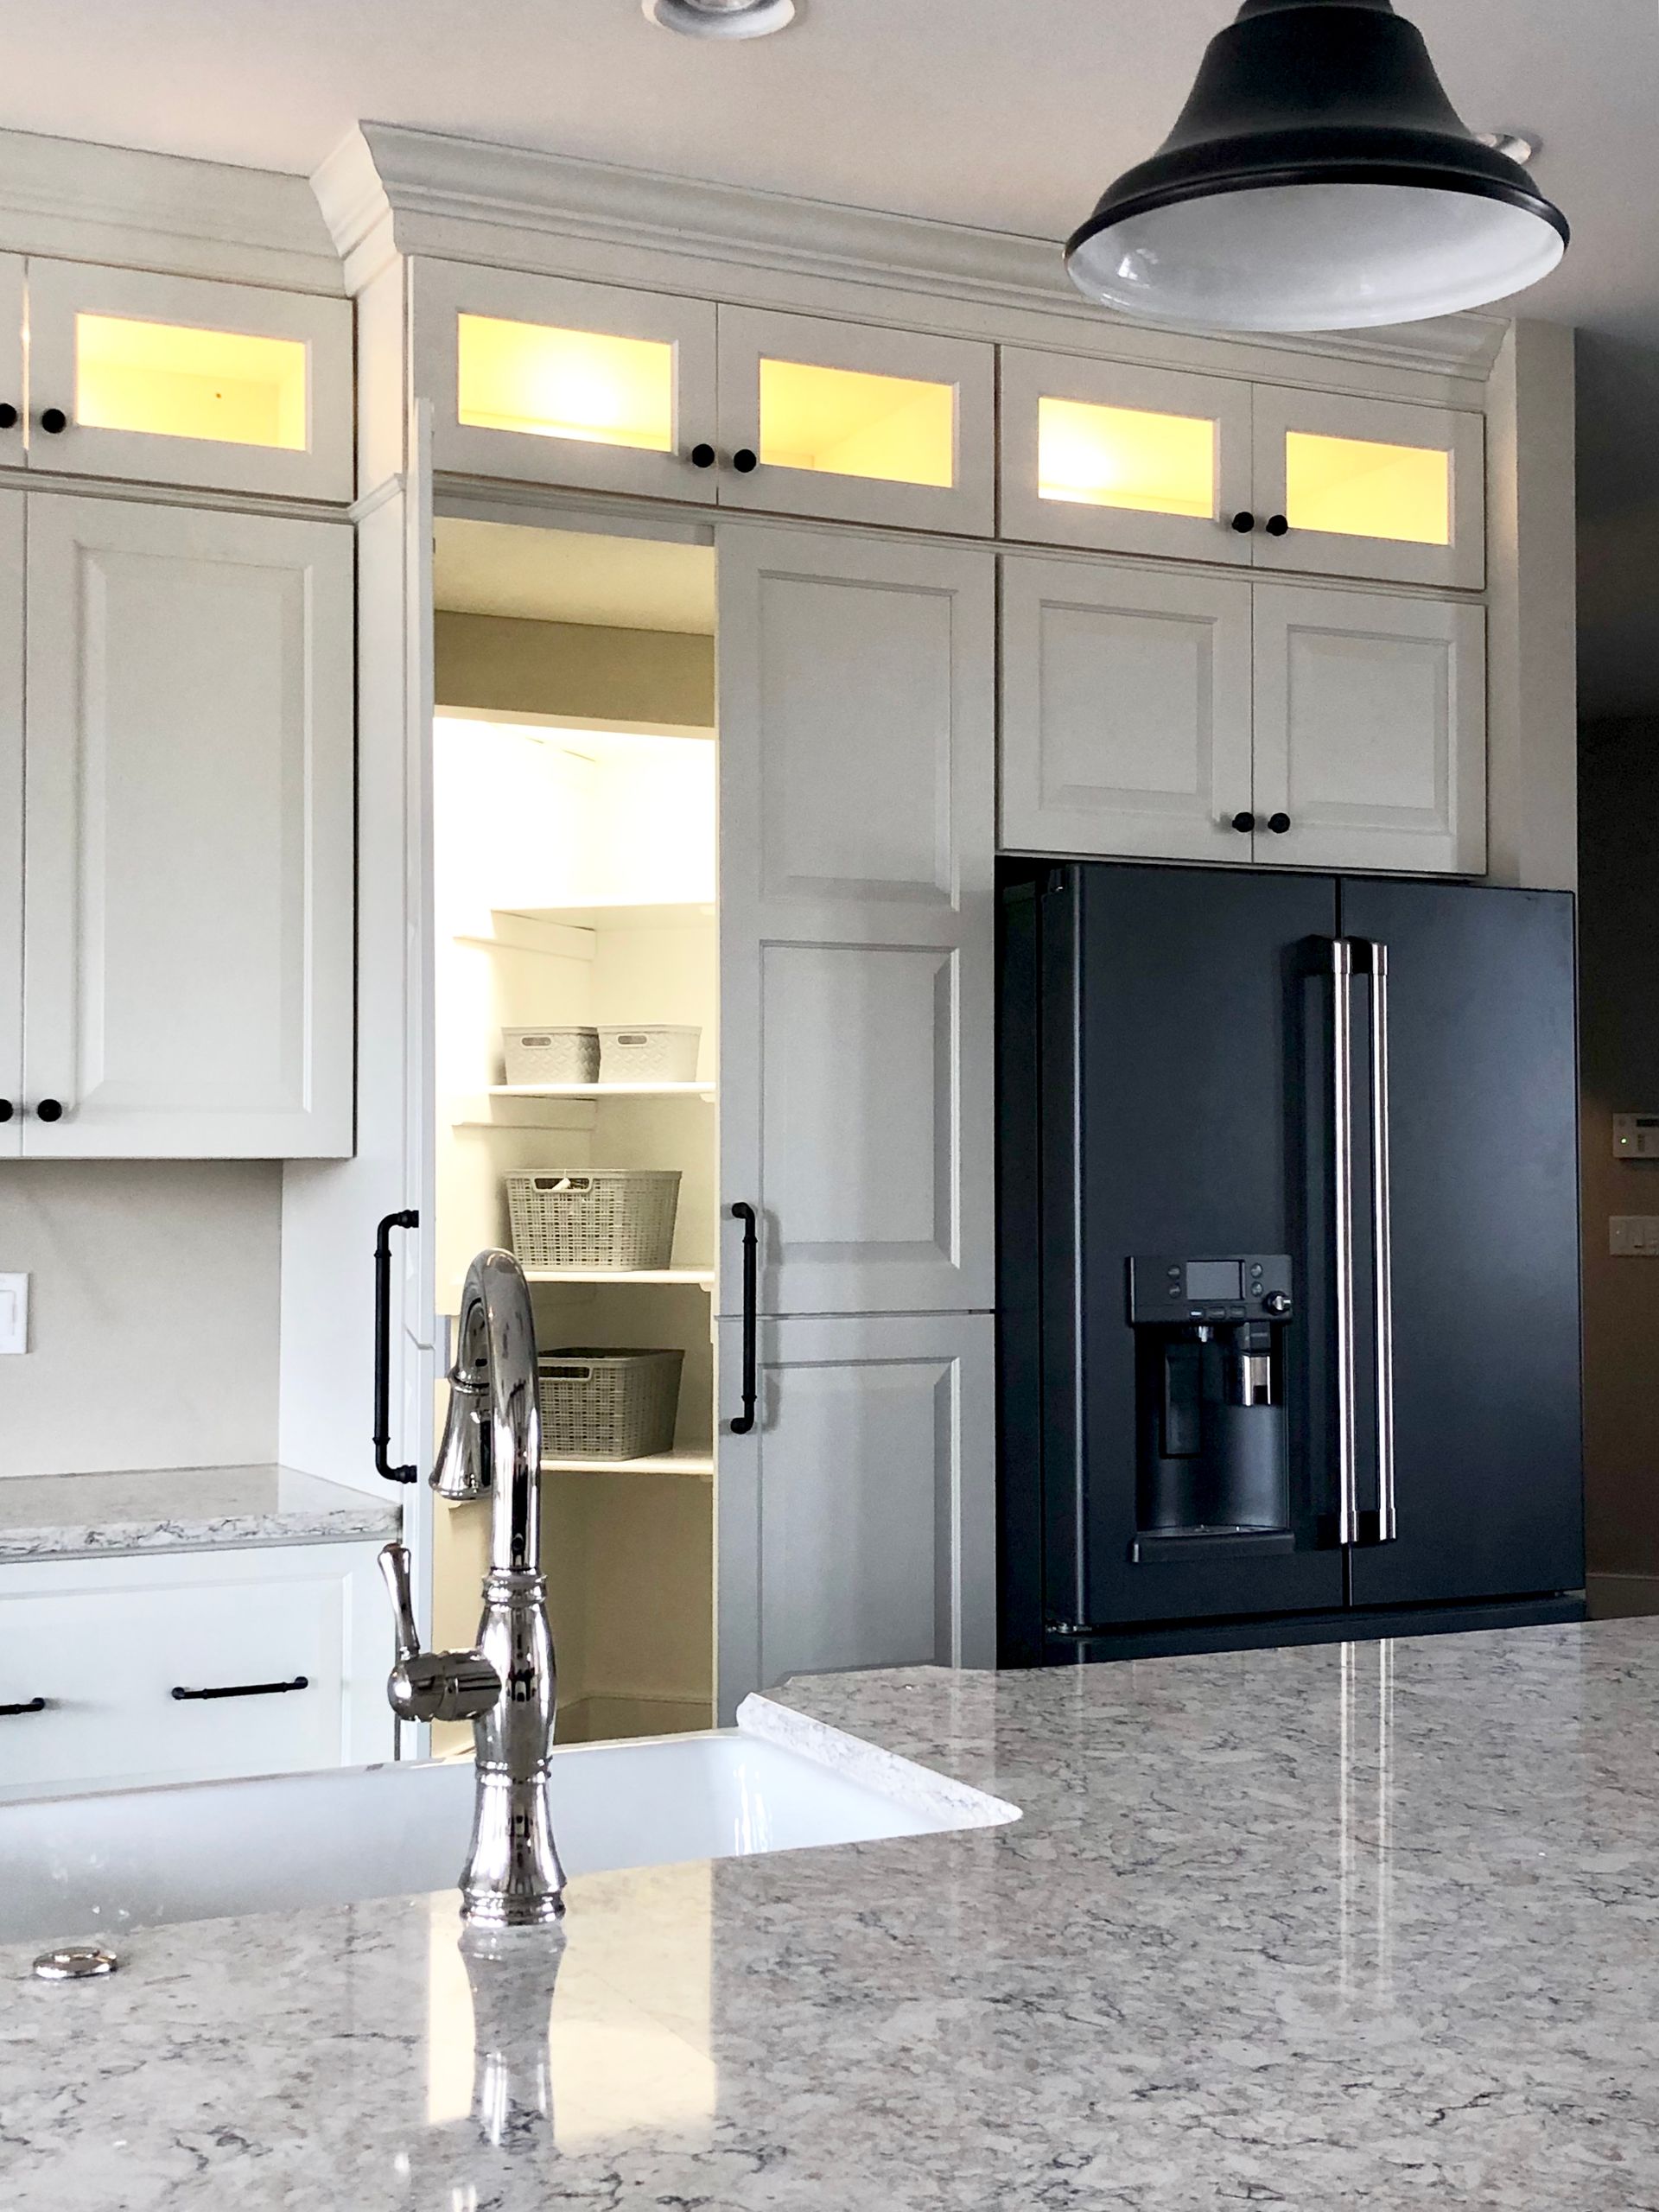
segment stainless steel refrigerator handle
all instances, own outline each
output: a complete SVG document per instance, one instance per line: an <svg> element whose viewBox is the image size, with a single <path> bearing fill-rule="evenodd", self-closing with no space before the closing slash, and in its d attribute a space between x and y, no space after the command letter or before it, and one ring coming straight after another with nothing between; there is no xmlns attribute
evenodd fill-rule
<svg viewBox="0 0 1659 2212"><path fill-rule="evenodd" d="M1351 1076L1353 947L1346 939L1335 939L1330 946L1333 984L1332 1083L1332 1224L1335 1261L1335 1346L1338 1494L1336 1537L1339 1547L1352 1546L1357 1535L1357 1472L1355 1397L1356 1377L1353 1215L1353 1132Z"/></svg>
<svg viewBox="0 0 1659 2212"><path fill-rule="evenodd" d="M1394 1401L1389 1041L1388 947L1378 941L1356 940L1353 948L1357 969L1370 978L1370 1058L1373 1292L1375 1325L1375 1395L1378 1485L1377 1541L1389 1542L1397 1538Z"/></svg>

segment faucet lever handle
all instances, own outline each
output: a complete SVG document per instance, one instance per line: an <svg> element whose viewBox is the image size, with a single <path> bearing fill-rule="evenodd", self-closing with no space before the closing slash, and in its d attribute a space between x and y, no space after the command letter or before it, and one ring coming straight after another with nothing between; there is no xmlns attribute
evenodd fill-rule
<svg viewBox="0 0 1659 2212"><path fill-rule="evenodd" d="M418 1629L414 1617L410 1570L410 1555L405 1545L395 1541L382 1548L377 1560L391 1600L396 1631L397 1660L401 1663L418 1655L421 1648Z"/></svg>

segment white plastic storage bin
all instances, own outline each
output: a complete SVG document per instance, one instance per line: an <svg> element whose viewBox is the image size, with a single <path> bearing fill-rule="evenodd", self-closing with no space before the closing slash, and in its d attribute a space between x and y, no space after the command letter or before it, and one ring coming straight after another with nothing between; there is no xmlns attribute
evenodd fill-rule
<svg viewBox="0 0 1659 2212"><path fill-rule="evenodd" d="M529 1170L506 1175L511 1232L515 1253L526 1270L575 1268L656 1270L670 1267L681 1179L680 1171L591 1171Z"/></svg>
<svg viewBox="0 0 1659 2212"><path fill-rule="evenodd" d="M591 1027L503 1028L501 1033L506 1084L512 1085L556 1085L595 1083L600 1077L601 1044L599 1030Z"/></svg>
<svg viewBox="0 0 1659 2212"><path fill-rule="evenodd" d="M683 1353L681 1350L624 1350L611 1348L567 1347L539 1356L538 1384L543 1454L555 1459L613 1459L621 1460L668 1452L673 1448Z"/></svg>
<svg viewBox="0 0 1659 2212"><path fill-rule="evenodd" d="M696 1080L701 1029L697 1026L660 1025L601 1025L599 1031L601 1044L601 1079L606 1082L648 1083L690 1083Z"/></svg>

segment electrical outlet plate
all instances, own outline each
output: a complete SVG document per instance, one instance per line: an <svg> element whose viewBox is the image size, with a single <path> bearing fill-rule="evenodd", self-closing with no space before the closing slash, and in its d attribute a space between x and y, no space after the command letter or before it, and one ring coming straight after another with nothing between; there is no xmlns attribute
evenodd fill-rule
<svg viewBox="0 0 1659 2212"><path fill-rule="evenodd" d="M1659 1217L1610 1217L1609 1253L1611 1256L1648 1256L1659 1258Z"/></svg>
<svg viewBox="0 0 1659 2212"><path fill-rule="evenodd" d="M1659 1115L1629 1113L1613 1116L1613 1151L1615 1158L1622 1160L1659 1160Z"/></svg>
<svg viewBox="0 0 1659 2212"><path fill-rule="evenodd" d="M25 1354L28 1349L28 1313L29 1277L27 1273L0 1274L0 1356Z"/></svg>

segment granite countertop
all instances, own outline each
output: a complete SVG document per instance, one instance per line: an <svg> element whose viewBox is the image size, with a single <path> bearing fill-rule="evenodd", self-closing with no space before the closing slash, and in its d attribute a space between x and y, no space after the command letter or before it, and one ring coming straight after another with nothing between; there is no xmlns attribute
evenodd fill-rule
<svg viewBox="0 0 1659 2212"><path fill-rule="evenodd" d="M339 1541L389 1541L398 1534L402 1510L397 1498L362 1493L308 1474L275 1465L244 1465L0 1478L0 1563L125 1554Z"/></svg>
<svg viewBox="0 0 1659 2212"><path fill-rule="evenodd" d="M14 2212L200 2212L327 2205L346 2212L543 2212L545 2206L710 2212L1205 2212L1231 2204L1391 2212L1429 2202L1498 2212L1629 2212L1659 2204L1659 1626L1623 1623L993 1675L921 1671L804 1681L772 1700L766 1725L785 1735L811 1715L1021 1805L1020 1821L950 1834L577 1879L562 1952L543 1974L524 1955L517 2030L480 1997L477 2040L548 2077L552 2117L515 2101L496 2063L480 2066L453 1895L162 1929L126 1937L124 1969L108 1981L54 1987L26 1979L31 1946L0 1950L0 2196Z"/></svg>

